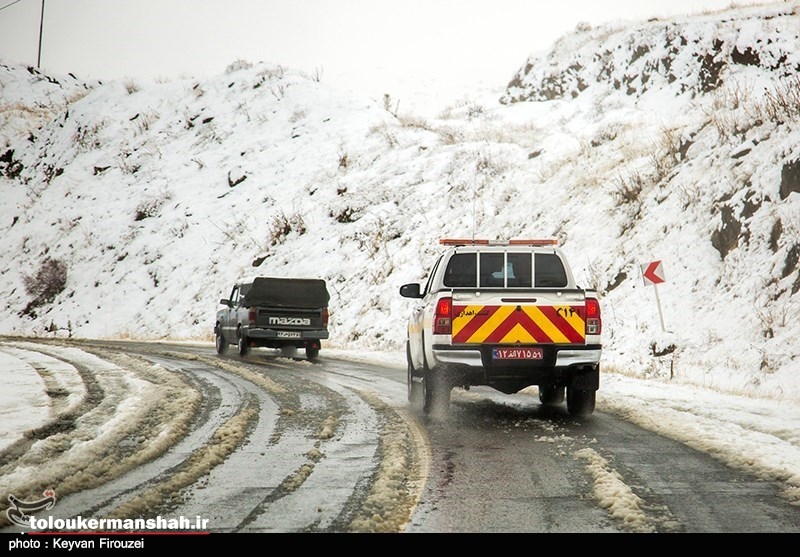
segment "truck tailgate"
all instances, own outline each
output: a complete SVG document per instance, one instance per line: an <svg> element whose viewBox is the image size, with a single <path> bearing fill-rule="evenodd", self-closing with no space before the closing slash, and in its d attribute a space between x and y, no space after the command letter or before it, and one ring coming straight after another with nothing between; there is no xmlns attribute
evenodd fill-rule
<svg viewBox="0 0 800 557"><path fill-rule="evenodd" d="M452 312L452 344L585 344L586 328L585 298L582 292L563 292L559 295L554 293L517 294L511 295L507 292L502 295L453 293Z"/></svg>
<svg viewBox="0 0 800 557"><path fill-rule="evenodd" d="M323 320L323 313L321 309L301 308L283 308L277 307L263 308L259 307L257 310L257 316L254 326L263 328L286 329L284 330L299 329L321 329L325 328L325 324Z"/></svg>

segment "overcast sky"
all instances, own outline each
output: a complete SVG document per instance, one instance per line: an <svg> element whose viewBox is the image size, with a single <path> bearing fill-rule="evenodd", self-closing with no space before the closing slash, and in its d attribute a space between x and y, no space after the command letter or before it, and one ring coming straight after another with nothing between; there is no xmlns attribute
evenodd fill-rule
<svg viewBox="0 0 800 557"><path fill-rule="evenodd" d="M201 77L222 73L235 60L278 64L320 75L325 79L371 95L436 87L450 94L504 86L532 52L540 51L581 22L598 24L621 19L634 20L719 10L731 6L730 0L637 0L546 2L523 0L226 0L0 0L0 63L24 63L58 75L71 72L84 79ZM39 31L43 19L41 57L39 62ZM738 2L740 6L766 2Z"/></svg>

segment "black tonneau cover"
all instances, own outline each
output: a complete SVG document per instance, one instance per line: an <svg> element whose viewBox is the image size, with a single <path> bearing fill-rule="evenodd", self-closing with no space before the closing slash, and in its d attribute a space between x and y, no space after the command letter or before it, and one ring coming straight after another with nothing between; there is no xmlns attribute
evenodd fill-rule
<svg viewBox="0 0 800 557"><path fill-rule="evenodd" d="M244 306L256 306L318 308L327 307L330 297L323 279L310 279L263 277L256 277L253 281L251 288L244 295Z"/></svg>

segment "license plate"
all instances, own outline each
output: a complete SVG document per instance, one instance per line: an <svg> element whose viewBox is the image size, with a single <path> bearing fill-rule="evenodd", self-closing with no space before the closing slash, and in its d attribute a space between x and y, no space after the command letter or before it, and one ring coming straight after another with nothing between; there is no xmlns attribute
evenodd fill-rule
<svg viewBox="0 0 800 557"><path fill-rule="evenodd" d="M297 338L301 338L301 333L299 332L287 331L278 331L277 333L277 337L280 338L290 338L294 339Z"/></svg>
<svg viewBox="0 0 800 557"><path fill-rule="evenodd" d="M493 359L504 360L526 360L530 359L535 360L539 360L543 359L543 348L494 348L492 353Z"/></svg>

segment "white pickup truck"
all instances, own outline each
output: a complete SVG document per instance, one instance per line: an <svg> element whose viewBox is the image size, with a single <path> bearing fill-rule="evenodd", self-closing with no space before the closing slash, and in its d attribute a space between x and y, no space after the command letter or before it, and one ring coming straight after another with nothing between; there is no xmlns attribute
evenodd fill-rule
<svg viewBox="0 0 800 557"><path fill-rule="evenodd" d="M599 379L601 348L601 311L597 292L577 286L565 256L555 240L440 240L447 248L435 261L425 284L409 283L400 288L401 296L416 300L407 328L408 397L412 406L428 413L435 408L447 408L453 387L488 386L508 395L530 386L537 386L541 404L561 404L566 397L567 411L573 415L588 415L594 411Z"/></svg>

